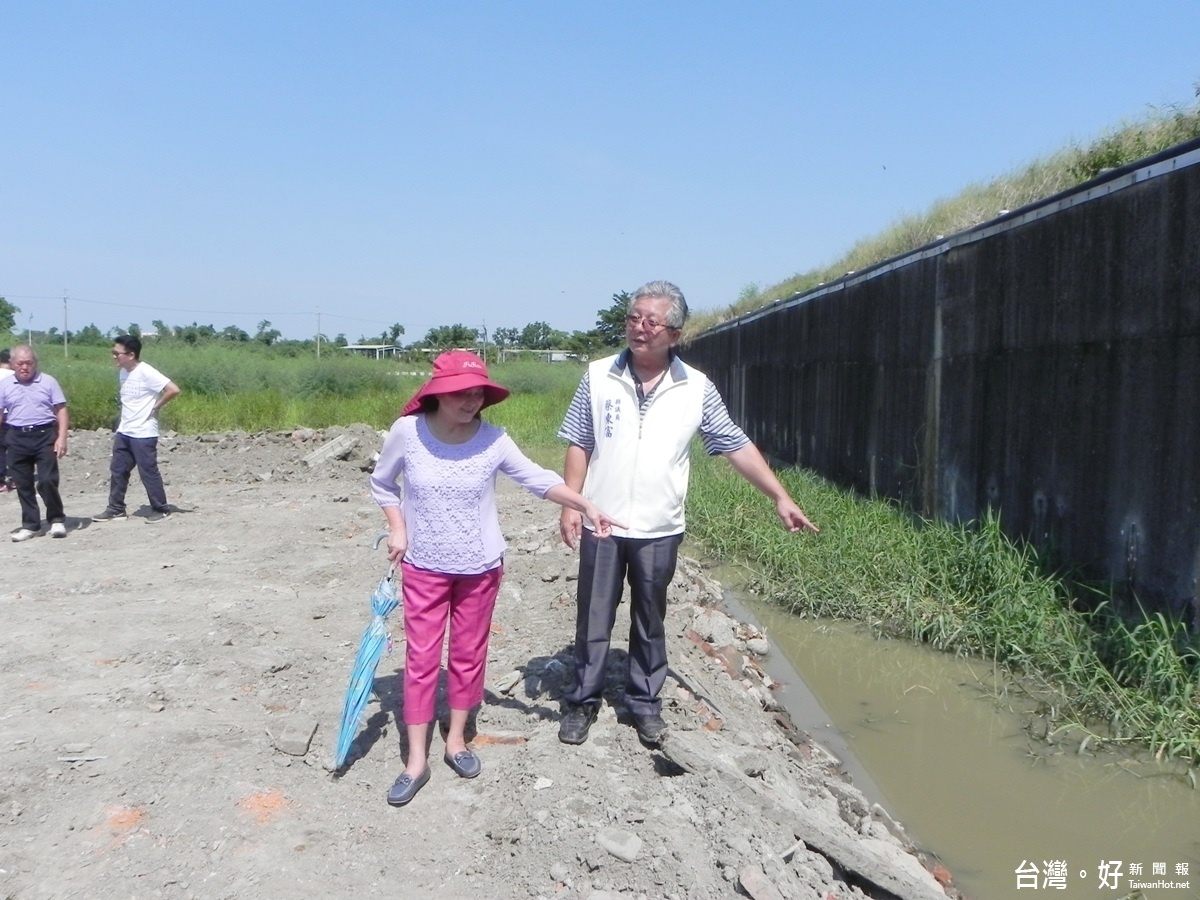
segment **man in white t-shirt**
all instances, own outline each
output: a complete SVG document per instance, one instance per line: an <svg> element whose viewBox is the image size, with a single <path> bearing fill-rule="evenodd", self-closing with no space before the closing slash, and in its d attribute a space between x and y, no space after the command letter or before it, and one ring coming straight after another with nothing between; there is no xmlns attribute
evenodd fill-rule
<svg viewBox="0 0 1200 900"><path fill-rule="evenodd" d="M159 434L158 412L181 393L181 389L166 376L140 359L142 344L137 336L122 334L115 339L111 355L119 369L121 416L115 433L110 470L110 493L107 507L103 512L93 517L93 521L101 522L127 518L125 500L131 474L136 467L150 502L151 510L146 519L153 522L169 518L170 511L157 461L157 446Z"/></svg>

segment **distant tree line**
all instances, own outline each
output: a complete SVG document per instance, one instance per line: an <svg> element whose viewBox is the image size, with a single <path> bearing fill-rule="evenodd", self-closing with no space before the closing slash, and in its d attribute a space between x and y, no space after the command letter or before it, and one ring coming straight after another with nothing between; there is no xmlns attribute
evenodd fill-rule
<svg viewBox="0 0 1200 900"><path fill-rule="evenodd" d="M587 331L564 332L553 328L544 321L532 322L519 329L515 327L501 327L494 329L490 335L484 334L481 330L458 324L430 329L423 340L413 343L412 348L433 348L466 347L489 343L500 351L519 350L559 350L581 357L590 358L604 351L621 345L625 334L625 318L631 299L627 292L622 291L612 295L610 307L598 310L595 327Z"/></svg>
<svg viewBox="0 0 1200 900"><path fill-rule="evenodd" d="M532 322L519 329L515 327L497 327L491 334L459 323L431 328L422 339L406 345L400 340L405 333L403 325L395 322L377 337L359 337L359 344L383 343L404 350L420 351L491 346L502 352L524 350L558 350L588 359L623 343L625 331L625 318L631 299L626 291L612 294L611 305L598 311L595 327L587 331L563 332L542 321ZM269 320L261 320L254 334L232 325L219 329L210 324L169 325L157 318L146 331L137 323L101 330L93 323L65 334L68 344L106 346L120 333L132 334L147 340L180 342L192 345L213 342L257 344L296 354L312 350L318 343L341 347L350 345L344 333L331 338L321 334L302 340L285 339ZM0 297L0 333L13 334L19 309ZM65 336L55 326L45 331L32 332L35 342L62 341Z"/></svg>

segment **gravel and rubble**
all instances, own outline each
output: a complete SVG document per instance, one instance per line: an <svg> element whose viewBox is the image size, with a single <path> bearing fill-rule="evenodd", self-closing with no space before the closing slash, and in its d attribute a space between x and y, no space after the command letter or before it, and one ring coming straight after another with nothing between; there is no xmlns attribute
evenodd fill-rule
<svg viewBox="0 0 1200 900"><path fill-rule="evenodd" d="M722 590L696 561L683 559L671 591L668 619L670 674L662 696L669 734L659 749L641 745L621 705L625 626L619 621L602 711L587 743L573 748L557 741L559 698L570 684L576 558L557 537L557 509L501 481L501 513L509 551L492 634L486 699L473 721L472 744L484 762L482 776L465 782L440 763L412 805L393 810L383 798L402 765L403 616L392 615L393 652L378 666L376 691L346 765L335 773L330 762L350 667L386 560L371 544L384 521L367 493L366 474L381 436L366 427L163 438L159 456L176 514L163 523L146 522L143 510L122 522L92 523L106 502L109 433L75 432L61 470L69 538L5 544L0 676L0 896L7 898L493 897L502 898L936 898L956 895L949 874L914 848L896 823L851 783L835 758L793 725L761 663L771 648L764 636L720 609ZM6 495L0 508L17 525L16 498Z"/></svg>

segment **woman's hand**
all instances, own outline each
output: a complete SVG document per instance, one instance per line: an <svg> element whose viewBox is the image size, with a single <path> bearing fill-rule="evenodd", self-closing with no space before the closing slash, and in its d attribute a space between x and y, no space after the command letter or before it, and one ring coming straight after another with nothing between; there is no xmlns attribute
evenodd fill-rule
<svg viewBox="0 0 1200 900"><path fill-rule="evenodd" d="M596 537L605 538L610 536L613 527L624 528L623 524L613 520L582 495L563 484L559 484L550 489L546 494L546 498L563 506L560 516L560 534L565 544L574 551L579 545L583 529L582 519L585 516L595 529Z"/></svg>
<svg viewBox="0 0 1200 900"><path fill-rule="evenodd" d="M406 523L400 508L395 506L383 507L384 513L388 523L388 538L387 545L388 557L394 565L399 565L407 551L408 543Z"/></svg>
<svg viewBox="0 0 1200 900"><path fill-rule="evenodd" d="M624 524L616 521L611 518L593 504L587 503L586 518L593 524L595 537L603 539L611 536L613 527L624 528Z"/></svg>
<svg viewBox="0 0 1200 900"><path fill-rule="evenodd" d="M406 530L402 525L398 530L394 529L390 531L387 544L388 556L393 564L399 565L407 551L408 545Z"/></svg>

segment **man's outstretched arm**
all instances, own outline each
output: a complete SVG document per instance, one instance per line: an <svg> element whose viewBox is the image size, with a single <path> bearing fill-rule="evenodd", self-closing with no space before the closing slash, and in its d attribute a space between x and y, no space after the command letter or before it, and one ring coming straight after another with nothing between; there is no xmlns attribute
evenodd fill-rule
<svg viewBox="0 0 1200 900"><path fill-rule="evenodd" d="M816 525L811 522L790 496L778 479L758 449L751 442L738 449L723 454L737 472L758 490L774 502L777 514L785 528L791 532L799 532L804 530L819 531Z"/></svg>

